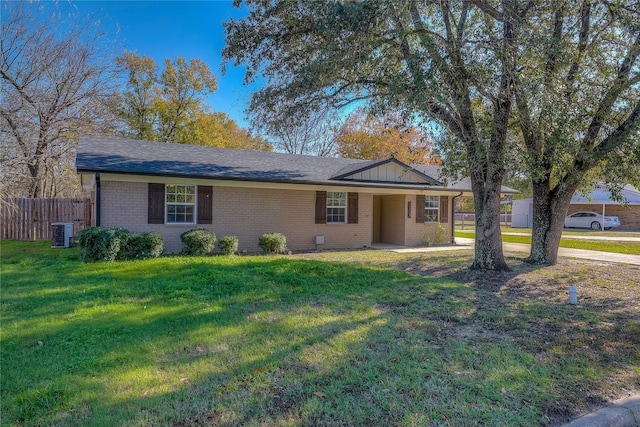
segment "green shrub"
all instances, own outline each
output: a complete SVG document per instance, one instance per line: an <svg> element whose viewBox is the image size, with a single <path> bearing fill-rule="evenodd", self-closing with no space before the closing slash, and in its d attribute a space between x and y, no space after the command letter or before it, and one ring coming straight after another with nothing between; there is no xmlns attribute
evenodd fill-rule
<svg viewBox="0 0 640 427"><path fill-rule="evenodd" d="M131 237L131 233L126 229L119 227L113 227L109 228L103 227L90 227L80 232L78 243L80 247L80 255L82 260L87 261L113 261L117 259L125 259L128 254L128 247Z"/></svg>
<svg viewBox="0 0 640 427"><path fill-rule="evenodd" d="M286 242L286 238L283 234L279 233L268 233L260 236L258 245L262 249L265 254L278 253L284 253L287 251Z"/></svg>
<svg viewBox="0 0 640 427"><path fill-rule="evenodd" d="M425 235L422 240L423 245L427 247L434 245L440 245L449 242L449 238L447 234L447 229L439 222L438 222L435 229L432 237Z"/></svg>
<svg viewBox="0 0 640 427"><path fill-rule="evenodd" d="M223 255L230 255L235 254L238 250L238 244L239 244L237 236L223 236L218 243L218 246Z"/></svg>
<svg viewBox="0 0 640 427"><path fill-rule="evenodd" d="M138 233L132 234L128 242L127 249L127 258L134 259L138 259L157 258L164 252L164 241L162 234L155 232L144 232L142 233Z"/></svg>
<svg viewBox="0 0 640 427"><path fill-rule="evenodd" d="M215 246L216 240L216 236L214 232L204 229L193 229L181 234L180 238L184 245L183 253L189 255L206 255L211 253Z"/></svg>
<svg viewBox="0 0 640 427"><path fill-rule="evenodd" d="M436 225L436 227L434 235L434 241L436 245L444 244L449 242L449 238L447 234L447 230L439 221Z"/></svg>

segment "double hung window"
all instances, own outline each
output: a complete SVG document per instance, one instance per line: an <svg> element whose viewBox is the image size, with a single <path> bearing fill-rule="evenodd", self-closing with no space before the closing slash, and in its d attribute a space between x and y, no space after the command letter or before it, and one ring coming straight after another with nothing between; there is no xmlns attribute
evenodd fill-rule
<svg viewBox="0 0 640 427"><path fill-rule="evenodd" d="M438 222L439 218L439 202L440 196L425 196L425 204L424 208L425 212L424 221L427 222Z"/></svg>
<svg viewBox="0 0 640 427"><path fill-rule="evenodd" d="M191 224L195 223L196 195L196 186L184 185L167 184L165 194L166 219L166 223L183 224Z"/></svg>
<svg viewBox="0 0 640 427"><path fill-rule="evenodd" d="M326 223L346 223L347 192L327 192L326 206L327 214Z"/></svg>

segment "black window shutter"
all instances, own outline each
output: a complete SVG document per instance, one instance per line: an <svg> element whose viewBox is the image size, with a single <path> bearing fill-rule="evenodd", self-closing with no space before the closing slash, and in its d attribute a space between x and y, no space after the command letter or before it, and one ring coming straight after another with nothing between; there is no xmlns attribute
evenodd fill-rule
<svg viewBox="0 0 640 427"><path fill-rule="evenodd" d="M197 186L197 224L212 224L212 206L213 186Z"/></svg>
<svg viewBox="0 0 640 427"><path fill-rule="evenodd" d="M165 220L164 216L165 212L165 184L159 183L148 183L148 224L164 224Z"/></svg>
<svg viewBox="0 0 640 427"><path fill-rule="evenodd" d="M326 191L316 191L315 212L315 224L326 224L326 202L327 196Z"/></svg>
<svg viewBox="0 0 640 427"><path fill-rule="evenodd" d="M439 202L440 206L440 222L443 223L448 223L449 206L448 205L449 197L447 196L440 196Z"/></svg>
<svg viewBox="0 0 640 427"><path fill-rule="evenodd" d="M358 224L358 192L348 192L348 224Z"/></svg>
<svg viewBox="0 0 640 427"><path fill-rule="evenodd" d="M416 216L415 214L416 219L416 223L424 223L425 221L425 196L423 195L417 195L416 198Z"/></svg>

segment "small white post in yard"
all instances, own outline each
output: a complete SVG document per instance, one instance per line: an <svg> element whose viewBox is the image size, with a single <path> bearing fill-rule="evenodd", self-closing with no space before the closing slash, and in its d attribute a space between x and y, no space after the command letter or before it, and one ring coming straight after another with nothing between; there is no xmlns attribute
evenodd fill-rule
<svg viewBox="0 0 640 427"><path fill-rule="evenodd" d="M603 201L602 208L602 231L606 230L605 229L605 204Z"/></svg>
<svg viewBox="0 0 640 427"><path fill-rule="evenodd" d="M577 290L576 286L572 286L569 286L569 292L570 300L570 304L575 305L577 304Z"/></svg>

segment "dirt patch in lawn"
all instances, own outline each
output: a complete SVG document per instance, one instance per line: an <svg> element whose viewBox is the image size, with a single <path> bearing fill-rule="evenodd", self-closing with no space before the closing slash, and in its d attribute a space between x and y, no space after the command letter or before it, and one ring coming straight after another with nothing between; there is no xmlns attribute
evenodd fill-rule
<svg viewBox="0 0 640 427"><path fill-rule="evenodd" d="M564 364L568 358L579 358L595 367L605 369L611 374L605 378L582 378L574 383L558 383L555 387L559 395L565 397L546 410L551 423L557 425L607 404L606 402L640 391L640 374L628 368L630 361L640 361L640 267L592 261L562 259L557 265L545 267L533 266L517 258L508 259L512 272L489 273L460 268L460 261L448 269L446 259L421 258L419 262L397 264L403 270L411 273L445 277L473 285L477 292L476 309L485 315L476 318L472 323L461 325L456 333L464 337L504 339L513 339L522 348L548 363ZM578 306L569 305L569 288L572 284L578 288ZM459 255L453 257L465 259Z"/></svg>
<svg viewBox="0 0 640 427"><path fill-rule="evenodd" d="M508 340L547 365L566 367L565 374L550 386L558 398L555 402L545 403L544 412L550 425L558 425L606 405L609 401L640 392L640 267L597 261L562 259L554 266L533 266L516 257L507 257L511 272L484 272L467 269L473 260L471 251L412 254L398 254L367 251L351 257L346 253L300 255L304 257L340 260L366 265L378 265L424 276L446 278L467 284L473 289L473 313L456 324L448 319L446 329L448 338L486 342L498 342ZM569 305L569 288L572 284L578 288L578 305ZM576 365L588 366L587 375L583 369L575 377L571 374Z"/></svg>

